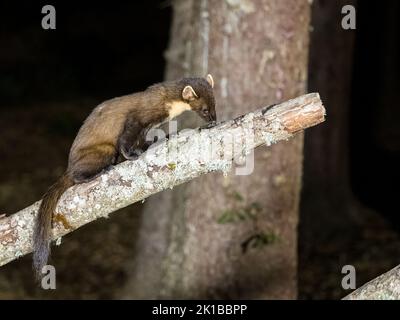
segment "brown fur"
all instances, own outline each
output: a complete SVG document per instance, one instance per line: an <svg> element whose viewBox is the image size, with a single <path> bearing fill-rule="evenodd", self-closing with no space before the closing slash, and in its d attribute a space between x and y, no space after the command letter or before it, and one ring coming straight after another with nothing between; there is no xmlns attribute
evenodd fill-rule
<svg viewBox="0 0 400 320"><path fill-rule="evenodd" d="M215 103L211 85L205 78L185 78L177 81L167 82L154 85L141 92L112 99L104 102L95 108L82 125L74 141L70 150L68 165L66 172L48 191L44 196L40 207L34 233L34 244L33 267L39 280L42 268L47 262L50 252L51 230L51 223L58 200L67 188L75 184L88 181L98 176L110 166L116 163L121 154L128 159L134 159L136 155L135 150L143 146L145 134L149 128L168 119L171 102L180 101L188 103L192 111L196 112L207 121L215 120ZM197 98L190 101L183 101L182 94L183 87L190 85L196 93Z"/></svg>
<svg viewBox="0 0 400 320"><path fill-rule="evenodd" d="M68 188L74 184L71 178L65 173L55 184L50 187L43 197L39 210L33 236L33 266L37 280L41 279L41 273L42 269L47 263L50 252L51 227L53 213L61 196Z"/></svg>

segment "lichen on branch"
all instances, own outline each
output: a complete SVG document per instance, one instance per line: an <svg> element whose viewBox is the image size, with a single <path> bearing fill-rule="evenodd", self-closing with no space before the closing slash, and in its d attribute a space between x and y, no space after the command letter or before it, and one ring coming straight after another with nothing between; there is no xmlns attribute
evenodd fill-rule
<svg viewBox="0 0 400 320"><path fill-rule="evenodd" d="M282 140L287 140L297 132L323 122L325 117L325 110L317 92L287 101L275 106L263 108L232 120L226 121L210 128L197 129L184 131L154 145L138 159L134 161L126 161L116 166L91 182L73 186L64 193L58 204L54 221L53 238L55 240L80 227L101 217L107 217L110 213L134 203L145 199L153 194L186 182L206 173L217 171L227 172L233 166L235 159L243 159L255 148L264 144L268 146ZM34 222L40 203L40 201L12 215L0 218L0 266L32 251L31 241Z"/></svg>

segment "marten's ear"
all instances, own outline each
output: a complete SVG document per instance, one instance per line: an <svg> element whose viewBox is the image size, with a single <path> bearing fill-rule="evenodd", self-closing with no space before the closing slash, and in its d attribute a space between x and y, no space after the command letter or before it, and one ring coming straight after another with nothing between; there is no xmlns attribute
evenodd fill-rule
<svg viewBox="0 0 400 320"><path fill-rule="evenodd" d="M208 74L206 77L207 82L209 83L212 88L214 88L214 81L212 76L210 75L212 74Z"/></svg>
<svg viewBox="0 0 400 320"><path fill-rule="evenodd" d="M193 86L187 85L189 86L185 86L182 92L182 98L185 100L192 101L199 97L197 95L192 87Z"/></svg>

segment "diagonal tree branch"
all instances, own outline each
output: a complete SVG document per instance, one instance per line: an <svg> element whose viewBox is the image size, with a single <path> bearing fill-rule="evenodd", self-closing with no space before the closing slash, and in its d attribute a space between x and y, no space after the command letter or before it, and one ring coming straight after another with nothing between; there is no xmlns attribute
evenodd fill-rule
<svg viewBox="0 0 400 320"><path fill-rule="evenodd" d="M74 186L67 190L59 201L54 219L53 239L56 239L84 225L101 217L107 217L110 213L146 198L153 194L186 182L199 176L214 171L228 172L234 163L233 159L243 161L253 149L263 144L270 145L281 140L286 140L297 132L325 121L325 110L318 94L314 93L296 98L275 106L264 108L210 128L185 131L157 144L135 161L125 161L91 182ZM40 201L10 216L0 218L0 266L32 251L31 241L34 221L40 202Z"/></svg>
<svg viewBox="0 0 400 320"><path fill-rule="evenodd" d="M400 264L398 266L365 284L361 287L355 290L347 296L342 299L345 300L400 300Z"/></svg>

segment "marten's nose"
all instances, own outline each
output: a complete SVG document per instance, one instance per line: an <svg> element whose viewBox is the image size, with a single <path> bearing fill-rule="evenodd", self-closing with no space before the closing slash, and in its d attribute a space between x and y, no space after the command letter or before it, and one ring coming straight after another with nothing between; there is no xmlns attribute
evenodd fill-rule
<svg viewBox="0 0 400 320"><path fill-rule="evenodd" d="M209 116L210 120L209 118L209 121L214 122L218 121L217 120L215 111L213 112L211 112Z"/></svg>

